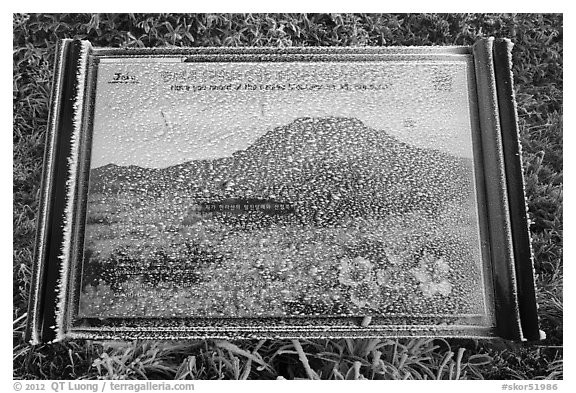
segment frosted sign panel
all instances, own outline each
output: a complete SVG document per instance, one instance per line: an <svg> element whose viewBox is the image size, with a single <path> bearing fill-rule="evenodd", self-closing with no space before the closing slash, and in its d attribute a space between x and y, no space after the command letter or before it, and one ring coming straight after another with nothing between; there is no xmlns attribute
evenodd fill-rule
<svg viewBox="0 0 576 393"><path fill-rule="evenodd" d="M387 62L267 63L195 63L115 60L100 63L97 81L79 315L87 317L137 316L271 317L305 315L349 316L384 313L487 316L475 188L468 84L470 63L465 59L447 62Z"/></svg>
<svg viewBox="0 0 576 393"><path fill-rule="evenodd" d="M106 338L295 337L440 335L489 337L498 334L498 304L489 245L489 228L483 175L475 58L467 49L375 51L259 51L139 52L124 56L120 51L93 49L86 44L77 44L80 69L77 83L68 168L74 181L65 184L68 202L63 208L63 250L60 282L68 283L57 293L55 317L60 336Z"/></svg>

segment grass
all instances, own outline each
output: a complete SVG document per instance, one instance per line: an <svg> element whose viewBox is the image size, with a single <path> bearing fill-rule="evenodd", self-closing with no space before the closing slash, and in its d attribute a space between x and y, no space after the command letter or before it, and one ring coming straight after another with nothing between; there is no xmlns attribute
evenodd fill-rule
<svg viewBox="0 0 576 393"><path fill-rule="evenodd" d="M215 15L41 14L15 14L13 18L13 222L14 226L13 249L13 378L32 379L273 379L280 378L369 379L563 379L562 288L562 203L563 199L562 124L562 38L563 20L561 15L533 14L366 14L219 14ZM32 347L23 342L39 196L40 177L55 45L59 38L88 38L95 46L136 47L177 46L255 46L444 45L470 45L480 36L510 37L514 42L514 73L524 159L525 179L535 259L536 279L541 326L548 338L540 343L513 343L502 341L419 339L260 341L135 342L124 345L78 341Z"/></svg>

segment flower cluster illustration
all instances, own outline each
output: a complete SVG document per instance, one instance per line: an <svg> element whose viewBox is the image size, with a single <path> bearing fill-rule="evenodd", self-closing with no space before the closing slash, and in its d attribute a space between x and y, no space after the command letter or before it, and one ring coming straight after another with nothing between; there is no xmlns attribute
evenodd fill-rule
<svg viewBox="0 0 576 393"><path fill-rule="evenodd" d="M448 263L443 256L437 257L426 251L423 254L418 266L410 271L420 283L419 287L422 293L426 297L432 297L437 294L444 296L447 296L451 293L452 285L447 278L450 268Z"/></svg>
<svg viewBox="0 0 576 393"><path fill-rule="evenodd" d="M338 280L343 285L349 287L350 299L352 303L358 307L362 308L372 304L378 298L380 287L387 284L389 280L389 273L384 269L379 269L375 271L371 261L363 257L359 256L353 259L347 258L342 258Z"/></svg>

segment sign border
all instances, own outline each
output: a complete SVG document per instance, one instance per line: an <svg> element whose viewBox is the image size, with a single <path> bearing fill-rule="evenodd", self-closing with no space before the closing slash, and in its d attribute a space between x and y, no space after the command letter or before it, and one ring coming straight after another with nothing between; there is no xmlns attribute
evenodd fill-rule
<svg viewBox="0 0 576 393"><path fill-rule="evenodd" d="M495 40L490 38L480 40L472 47L384 47L220 48L163 48L141 49L93 48L88 41L64 40L58 44L54 73L42 190L26 339L34 344L68 338L95 339L193 339L216 338L228 339L251 338L418 337L502 338L518 340L540 340L535 297L533 266L525 203L516 110L511 75L511 44L509 40ZM268 323L254 325L253 321L197 324L170 324L164 319L153 320L127 319L120 326L108 322L92 327L73 324L77 309L74 295L79 289L79 278L66 260L82 258L83 226L89 167L92 121L97 64L102 59L128 58L133 61L151 57L180 57L183 62L242 61L270 62L275 61L341 61L449 59L470 58L474 79L471 84L474 155L483 262L495 292L493 296L497 326L477 325L460 325L438 324L437 319L427 324L424 316L419 324L414 316L408 325L385 325L385 318L375 318L368 327L356 318L348 318L349 323L291 324L277 318L259 319ZM81 157L75 163L74 153Z"/></svg>

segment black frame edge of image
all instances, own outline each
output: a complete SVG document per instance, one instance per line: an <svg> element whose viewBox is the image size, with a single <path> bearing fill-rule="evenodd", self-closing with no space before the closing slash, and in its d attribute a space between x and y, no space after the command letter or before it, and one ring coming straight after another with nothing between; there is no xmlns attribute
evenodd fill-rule
<svg viewBox="0 0 576 393"><path fill-rule="evenodd" d="M479 125L484 176L484 190L487 204L486 215L488 226L488 239L491 265L496 325L496 332L499 337L510 340L523 340L520 320L516 284L515 270L513 264L513 252L505 176L503 151L501 137L497 93L495 83L495 74L493 54L493 37L478 40L473 46L474 67L475 67Z"/></svg>
<svg viewBox="0 0 576 393"><path fill-rule="evenodd" d="M507 39L496 39L493 46L498 103L507 186L514 255L514 265L516 276L521 326L524 339L532 341L541 339L538 320L534 278L534 271L527 212L520 144L517 111L515 103L512 68L512 42Z"/></svg>
<svg viewBox="0 0 576 393"><path fill-rule="evenodd" d="M63 220L67 198L67 182L69 178L68 157L70 156L74 126L74 106L78 85L77 72L82 43L78 40L63 40L59 43L62 53L62 67L60 99L51 109L50 117L56 116L55 129L51 129L46 135L53 134L53 146L46 142L45 149L45 158L49 156L51 148L54 159L52 172L43 174L42 189L50 188L50 195L48 200L43 202L47 220L43 223L46 234L44 239L37 239L37 247L35 251L35 273L39 282L38 293L32 293L30 298L34 300L29 305L30 310L37 309L33 319L28 325L25 339L29 341L34 336L42 343L51 342L56 338L56 321L58 288L61 277L62 261L60 257L64 236ZM57 83L53 80L52 97L56 96ZM32 285L31 292L36 289ZM46 171L46 162L43 169Z"/></svg>

